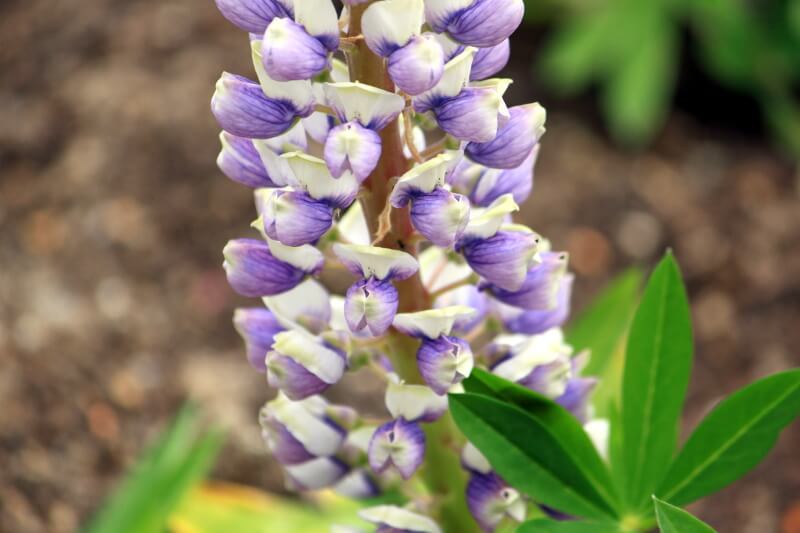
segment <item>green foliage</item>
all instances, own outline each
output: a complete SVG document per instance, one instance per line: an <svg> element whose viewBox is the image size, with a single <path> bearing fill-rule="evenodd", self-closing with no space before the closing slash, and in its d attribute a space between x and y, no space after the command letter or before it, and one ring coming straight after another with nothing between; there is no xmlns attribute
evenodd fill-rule
<svg viewBox="0 0 800 533"><path fill-rule="evenodd" d="M618 397L624 362L624 343L630 322L637 305L643 276L640 270L634 268L625 272L610 282L607 288L596 297L593 303L570 324L566 331L566 340L578 351L589 349L592 355L582 374L589 376L597 376L599 380L598 385L593 394L594 405L601 416L605 414L611 399Z"/></svg>
<svg viewBox="0 0 800 533"><path fill-rule="evenodd" d="M656 494L676 504L685 504L717 491L740 477L757 465L774 445L781 431L796 418L800 410L800 368L779 373L762 379L734 393L719 404L699 425L692 434L675 460Z"/></svg>
<svg viewBox="0 0 800 533"><path fill-rule="evenodd" d="M731 395L707 416L677 455L678 424L691 369L692 343L689 307L679 269L672 254L668 253L652 273L628 334L622 390L609 410L611 426L609 466L601 460L582 427L569 413L548 398L479 369L463 382L467 393L449 395L454 420L469 440L479 448L495 469L508 483L538 502L589 521L560 522L542 519L532 520L518 528L521 533L648 532L657 520L663 532L705 532L714 531L681 509L652 497L654 492L664 500L683 505L724 487L754 467L774 444L782 429L800 414L800 370L787 371L763 379ZM618 340L626 314L618 309L635 298L637 279L617 282L578 324L576 338L592 348L591 326L593 320L619 326L609 330ZM616 486L622 498L610 489Z"/></svg>
<svg viewBox="0 0 800 533"><path fill-rule="evenodd" d="M657 498L653 497L658 524L661 533L715 533L715 530L686 511L672 505Z"/></svg>
<svg viewBox="0 0 800 533"><path fill-rule="evenodd" d="M690 376L693 349L689 306L679 269L672 255L669 251L651 276L632 324L627 347L623 380L621 414L622 434L622 463L616 466L624 473L625 485L622 492L626 502L634 508L647 501L668 467L677 443L679 420Z"/></svg>
<svg viewBox="0 0 800 533"><path fill-rule="evenodd" d="M114 532L139 533L161 533L165 531L168 517L192 487L201 481L212 465L223 442L223 436L218 430L201 430L200 414L194 407L185 405L170 426L144 454L110 499L86 528L84 533L110 533Z"/></svg>
<svg viewBox="0 0 800 533"><path fill-rule="evenodd" d="M800 81L800 59L796 51L800 45L800 0L772 0L763 4L749 5L743 0L650 0L646 2L634 0L603 0L595 2L560 1L561 9L554 9L552 3L531 2L526 5L528 23L550 21L556 28L553 37L546 47L540 63L543 76L557 90L565 94L573 94L595 84L599 85L602 107L611 132L620 141L633 146L646 143L661 126L670 104L677 76L681 32L688 28L696 49L691 49L712 76L732 90L749 92L760 103L765 119L779 140L796 155L800 154L800 127L797 120L800 110L791 93Z"/></svg>

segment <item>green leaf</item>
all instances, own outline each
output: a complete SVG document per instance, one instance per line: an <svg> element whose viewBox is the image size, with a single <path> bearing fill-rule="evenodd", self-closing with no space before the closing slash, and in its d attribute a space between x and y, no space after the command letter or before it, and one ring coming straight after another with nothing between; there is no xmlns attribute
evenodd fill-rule
<svg viewBox="0 0 800 533"><path fill-rule="evenodd" d="M622 468L625 500L633 510L648 504L648 499L668 468L674 453L678 434L678 424L691 371L692 355L692 338L689 306L678 265L669 251L656 268L649 281L633 321L628 340L623 381L621 413L623 457L622 464L612 464L612 468Z"/></svg>
<svg viewBox="0 0 800 533"><path fill-rule="evenodd" d="M653 497L658 524L661 533L715 533L715 530L686 511L680 508Z"/></svg>
<svg viewBox="0 0 800 533"><path fill-rule="evenodd" d="M463 383L466 391L481 394L514 404L547 428L565 451L584 473L595 489L603 498L606 504L614 508L618 508L618 498L613 492L613 486L608 468L578 420L562 406L548 398L531 390L486 371L477 367Z"/></svg>
<svg viewBox="0 0 800 533"><path fill-rule="evenodd" d="M180 412L170 427L142 457L129 475L84 531L88 533L105 533L111 531L124 531L132 533L160 533L165 530L167 518L188 491L202 479L210 468L222 444L222 434L216 431L206 432L200 430L200 415L194 407L186 406Z"/></svg>
<svg viewBox="0 0 800 533"><path fill-rule="evenodd" d="M487 458L495 470L510 484L539 502L569 514L593 518L606 518L614 516L614 511L605 501L567 451L547 426L518 407L487 396L467 393L449 395L451 413L458 426L465 435Z"/></svg>
<svg viewBox="0 0 800 533"><path fill-rule="evenodd" d="M639 19L638 38L634 39L627 55L618 62L608 77L603 93L603 107L611 132L618 140L631 145L640 145L650 139L656 129L660 127L666 115L672 93L678 58L678 48L677 29L668 16L656 9L647 12Z"/></svg>
<svg viewBox="0 0 800 533"><path fill-rule="evenodd" d="M774 445L782 430L800 415L800 369L794 369L764 378L736 392L716 406L694 431L673 463L656 494L679 505L684 505L719 490L740 477L757 465Z"/></svg>
<svg viewBox="0 0 800 533"><path fill-rule="evenodd" d="M617 401L624 362L624 339L639 298L640 289L643 275L639 269L630 269L614 279L570 325L566 331L566 341L578 351L587 349L591 351L591 357L582 374L599 377L599 381L592 397L599 416L604 416L611 401Z"/></svg>
<svg viewBox="0 0 800 533"><path fill-rule="evenodd" d="M526 522L517 529L517 533L620 533L620 529L616 524L608 522L561 521L539 519Z"/></svg>

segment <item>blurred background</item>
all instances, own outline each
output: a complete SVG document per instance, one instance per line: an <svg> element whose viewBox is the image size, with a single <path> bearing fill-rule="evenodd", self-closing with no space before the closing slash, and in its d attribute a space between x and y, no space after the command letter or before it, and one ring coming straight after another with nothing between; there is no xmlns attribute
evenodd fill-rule
<svg viewBox="0 0 800 533"><path fill-rule="evenodd" d="M92 514L146 445L190 397L229 434L213 476L276 491L283 490L279 471L264 454L256 422L257 409L271 395L260 375L251 372L231 322L232 308L243 303L225 284L220 250L229 238L247 235L254 210L249 190L229 182L215 167L218 129L208 109L213 86L222 69L251 76L247 37L217 14L212 0L1 0L0 13L0 532L72 532ZM693 308L697 353L686 424L691 427L720 396L760 376L800 364L800 178L796 163L800 148L800 1L787 0L538 0L529 4L526 23L512 38L513 58L504 74L516 79L508 94L509 105L538 100L550 111L533 194L523 211L523 220L569 253L577 281L574 303L579 310L612 276L630 265L651 266L667 246L674 249L687 277ZM794 424L763 464L739 483L692 509L722 532L800 532L800 427ZM334 391L341 397L371 398L371 385L350 382Z"/></svg>

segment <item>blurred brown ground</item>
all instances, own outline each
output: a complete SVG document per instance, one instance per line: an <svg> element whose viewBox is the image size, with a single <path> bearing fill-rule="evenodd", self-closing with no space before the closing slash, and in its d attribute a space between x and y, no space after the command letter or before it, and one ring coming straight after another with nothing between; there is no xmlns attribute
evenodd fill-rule
<svg viewBox="0 0 800 533"><path fill-rule="evenodd" d="M280 489L280 474L263 453L255 423L255 411L269 394L260 376L250 372L230 322L232 308L242 303L224 283L220 251L227 239L246 234L253 214L250 192L226 180L215 167L218 133L207 104L221 70L250 74L246 37L218 16L211 0L32 0L0 1L0 466L0 532L72 531L96 508L131 461L186 397L198 398L233 434L215 475L271 489ZM524 221L570 252L578 280L575 306L579 308L614 274L630 264L651 265L668 245L674 248L687 276L692 299L698 352L686 423L690 428L720 396L758 377L800 364L800 177L762 139L700 123L688 116L674 116L652 150L637 155L616 150L580 110L559 108L543 101L551 110L534 193L523 214ZM800 501L800 427L793 425L763 464L738 484L697 505L695 511L723 532L796 531ZM529 56L523 46L509 70L517 80L509 95L513 104L538 98L539 92L527 81ZM349 382L336 394L370 398L370 386Z"/></svg>

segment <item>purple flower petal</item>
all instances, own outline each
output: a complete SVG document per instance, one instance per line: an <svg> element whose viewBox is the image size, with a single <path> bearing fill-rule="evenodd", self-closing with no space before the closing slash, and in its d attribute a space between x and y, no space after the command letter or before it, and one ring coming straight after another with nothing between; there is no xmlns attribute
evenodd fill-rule
<svg viewBox="0 0 800 533"><path fill-rule="evenodd" d="M266 362L268 382L272 386L278 388L293 400L300 400L321 392L341 379L346 369L346 359L344 353L308 333L301 330L290 330L276 335L272 350L267 355Z"/></svg>
<svg viewBox="0 0 800 533"><path fill-rule="evenodd" d="M254 33L262 34L271 21L277 17L293 17L292 0L216 0L217 7L225 18L243 30Z"/></svg>
<svg viewBox="0 0 800 533"><path fill-rule="evenodd" d="M269 385L282 391L292 400L300 400L323 392L332 385L325 381L294 360L275 351L270 351L266 358L267 376Z"/></svg>
<svg viewBox="0 0 800 533"><path fill-rule="evenodd" d="M239 308L235 311L233 320L235 328L245 342L248 361L259 372L265 372L266 368L265 363L266 354L271 349L275 334L284 330L273 313L264 308Z"/></svg>
<svg viewBox="0 0 800 533"><path fill-rule="evenodd" d="M351 121L335 127L331 130L325 141L324 154L326 163L331 173L335 178L339 178L346 171L351 171L359 182L363 182L374 169L381 155L381 138L375 131L364 127L357 122Z"/></svg>
<svg viewBox="0 0 800 533"><path fill-rule="evenodd" d="M262 428L262 437L268 450L278 462L284 465L299 464L313 459L316 457L308 452L299 440L294 437L283 424L279 423L273 419L265 419L261 422Z"/></svg>
<svg viewBox="0 0 800 533"><path fill-rule="evenodd" d="M363 469L355 469L340 480L333 488L336 493L351 499L363 499L372 498L380 494L380 489L373 477L368 472Z"/></svg>
<svg viewBox="0 0 800 533"><path fill-rule="evenodd" d="M447 247L453 245L460 237L469 220L470 208L469 201L462 195L452 193L442 188L437 188L433 192L416 196L411 205L410 215L412 224L417 231L427 239L438 246Z"/></svg>
<svg viewBox="0 0 800 533"><path fill-rule="evenodd" d="M399 89L410 95L417 95L434 87L441 79L444 68L444 54L442 48L432 35L418 35L401 48L396 50L389 56L388 65L388 71L391 78Z"/></svg>
<svg viewBox="0 0 800 533"><path fill-rule="evenodd" d="M396 468L404 479L409 479L421 464L424 458L425 450L425 435L418 424L399 418L377 428L369 444L368 453L370 467L374 472L381 473L391 467Z"/></svg>
<svg viewBox="0 0 800 533"><path fill-rule="evenodd" d="M273 256L267 243L253 239L237 239L228 242L223 251L225 259L223 265L229 282L235 291L244 296L253 297L268 296L284 292L298 285L306 276L307 272Z"/></svg>
<svg viewBox="0 0 800 533"><path fill-rule="evenodd" d="M493 76L505 67L508 62L510 55L510 43L508 37L498 44L493 46L479 49L473 59L472 67L470 73L470 80L481 80Z"/></svg>
<svg viewBox="0 0 800 533"><path fill-rule="evenodd" d="M505 194L511 194L516 203L520 204L528 198L533 187L534 168L539 151L539 145L536 145L528 156L519 167L511 169L486 169L481 173L470 194L470 199L476 206L487 207L498 198Z"/></svg>
<svg viewBox="0 0 800 533"><path fill-rule="evenodd" d="M511 488L495 473L484 474L474 473L470 476L466 491L467 504L470 512L484 532L492 532L505 516L509 516L518 521L524 520L526 507L525 503L517 491Z"/></svg>
<svg viewBox="0 0 800 533"><path fill-rule="evenodd" d="M501 308L500 313L506 329L513 333L520 333L532 335L542 333L552 328L561 327L569 316L571 291L574 278L572 274L567 274L561 280L556 299L556 306L551 309L541 310L522 311L516 308L506 307Z"/></svg>
<svg viewBox="0 0 800 533"><path fill-rule="evenodd" d="M483 48L497 45L510 36L519 26L522 20L524 12L524 5L522 0L475 0L470 6L451 14L450 18L438 22L442 29L433 28L439 31L447 31L452 38L461 43Z"/></svg>
<svg viewBox="0 0 800 533"><path fill-rule="evenodd" d="M469 142L465 149L465 153L470 159L487 167L507 169L519 167L531 153L545 131L544 124L546 116L544 108L537 103L527 105L517 106L510 109L510 118L503 126L498 129L496 137L487 142Z"/></svg>
<svg viewBox="0 0 800 533"><path fill-rule="evenodd" d="M455 320L452 331L458 335L465 335L485 320L489 310L489 298L485 293L479 290L473 285L467 285L454 290L450 291L437 298L434 303L434 307L438 308L457 305L467 306L475 310L476 314L472 316L468 316Z"/></svg>
<svg viewBox="0 0 800 533"><path fill-rule="evenodd" d="M591 407L589 401L591 394L597 384L597 379L585 377L574 377L567 382L566 391L555 401L568 410L582 423L587 423L589 416Z"/></svg>
<svg viewBox="0 0 800 533"><path fill-rule="evenodd" d="M446 394L451 387L469 376L474 365L473 355L469 343L463 339L444 335L434 340L427 339L423 341L417 353L417 361L420 373L427 384L438 394Z"/></svg>
<svg viewBox="0 0 800 533"><path fill-rule="evenodd" d="M494 283L489 286L494 297L507 304L529 310L547 310L556 307L558 290L562 278L566 272L568 257L566 253L560 252L547 252L542 255L542 263L534 266L529 270L523 283L517 290L506 290Z"/></svg>
<svg viewBox="0 0 800 533"><path fill-rule="evenodd" d="M216 86L216 90L211 101L211 109L220 126L226 131L238 136L259 139L275 137L290 129L298 115L291 102L267 98L259 85L244 77L223 73Z"/></svg>
<svg viewBox="0 0 800 533"><path fill-rule="evenodd" d="M217 165L227 177L236 182L251 188L274 187L278 186L271 179L261 158L251 139L236 136L224 131L220 135L222 148L217 159Z"/></svg>
<svg viewBox="0 0 800 533"><path fill-rule="evenodd" d="M500 107L502 100L495 89L484 87L468 87L455 97L446 99L433 109L439 127L460 140L476 142L488 142L496 136L498 129Z"/></svg>
<svg viewBox="0 0 800 533"><path fill-rule="evenodd" d="M295 490L316 490L332 486L342 478L349 470L348 466L338 459L331 457L320 457L300 464L286 466L285 471Z"/></svg>
<svg viewBox="0 0 800 533"><path fill-rule="evenodd" d="M399 299L397 291L390 281L382 281L371 277L367 280L363 279L352 285L347 292L345 302L345 317L351 331L355 333L364 331L373 336L379 336L386 332L391 325L397 310Z"/></svg>
<svg viewBox="0 0 800 533"><path fill-rule="evenodd" d="M469 239L464 243L459 243L458 250L464 257L473 270L495 286L509 290L519 289L525 281L526 277L537 252L541 238L534 232L510 230L500 230L491 237L484 239L477 238Z"/></svg>
<svg viewBox="0 0 800 533"><path fill-rule="evenodd" d="M317 39L308 34L303 26L287 18L275 18L266 29L262 45L262 58L264 69L273 80L280 81L286 81L310 79L329 67L328 49Z"/></svg>
<svg viewBox="0 0 800 533"><path fill-rule="evenodd" d="M265 232L269 237L289 246L298 246L315 242L325 233L329 230L333 223L333 208L325 203L313 199L305 193L301 192L275 190L270 192L267 200L261 208L260 213L263 218L263 227Z"/></svg>

